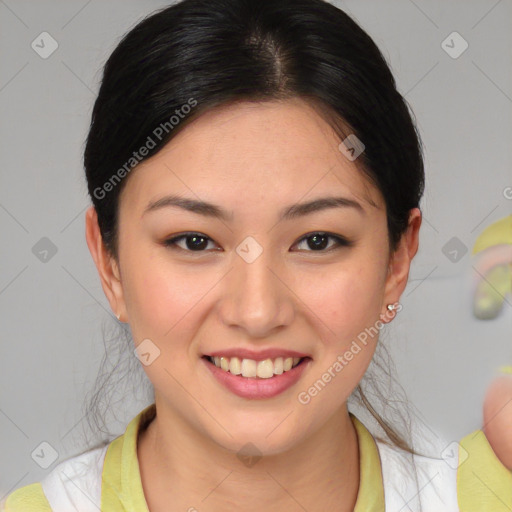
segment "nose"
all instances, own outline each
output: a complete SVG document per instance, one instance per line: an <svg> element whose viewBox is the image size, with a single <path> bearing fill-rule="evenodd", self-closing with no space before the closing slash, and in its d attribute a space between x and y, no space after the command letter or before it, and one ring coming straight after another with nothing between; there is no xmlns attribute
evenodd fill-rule
<svg viewBox="0 0 512 512"><path fill-rule="evenodd" d="M263 248L261 254L252 261L237 254L234 255L233 267L226 277L220 311L221 319L226 326L240 328L249 338L267 338L291 323L294 315L293 293L287 285L284 273L284 266L277 261L270 251Z"/></svg>

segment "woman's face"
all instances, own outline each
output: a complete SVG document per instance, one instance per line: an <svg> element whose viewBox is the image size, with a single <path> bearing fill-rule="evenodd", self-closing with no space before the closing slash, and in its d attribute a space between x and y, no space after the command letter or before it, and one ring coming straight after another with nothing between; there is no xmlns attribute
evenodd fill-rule
<svg viewBox="0 0 512 512"><path fill-rule="evenodd" d="M234 452L250 441L263 453L278 453L298 444L323 427L335 413L345 413L346 401L363 375L373 355L386 304L397 302L405 283L387 269L390 264L385 206L380 194L342 152L331 128L309 105L297 99L259 104L244 103L205 113L171 141L165 149L133 170L120 197L118 268L114 260L113 271L121 279L109 298L113 308L130 326L146 372L154 386L157 405L166 417ZM260 360L271 358L260 367L261 372L281 371L278 356L308 356L297 368L270 378L237 376L215 367L205 356L215 355L239 356L242 368L250 375ZM194 202L208 202L216 207L196 207L194 211L165 203L165 197L173 195ZM302 208L295 206L326 198L344 198L328 207ZM177 239L174 245L166 245L167 240L189 232L197 235ZM223 362L237 372L237 363L228 358Z"/></svg>

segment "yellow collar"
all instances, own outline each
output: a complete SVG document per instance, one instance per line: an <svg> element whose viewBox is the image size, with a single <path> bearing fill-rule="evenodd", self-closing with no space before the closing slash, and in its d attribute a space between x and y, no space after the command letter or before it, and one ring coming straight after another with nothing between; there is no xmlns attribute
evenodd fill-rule
<svg viewBox="0 0 512 512"><path fill-rule="evenodd" d="M137 440L140 429L155 416L156 408L155 404L151 404L138 414L128 425L124 434L113 440L110 444L106 453L102 476L102 487L101 510L124 510L128 512L149 512L143 491L137 454ZM383 483L380 459L376 444L371 434L366 428L353 414L349 413L356 430L358 439L360 463L360 484L354 512L379 512L385 510Z"/></svg>

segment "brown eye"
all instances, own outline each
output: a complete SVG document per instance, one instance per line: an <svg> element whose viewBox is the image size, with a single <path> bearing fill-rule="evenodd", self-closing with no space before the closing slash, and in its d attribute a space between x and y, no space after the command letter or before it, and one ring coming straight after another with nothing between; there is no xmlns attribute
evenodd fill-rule
<svg viewBox="0 0 512 512"><path fill-rule="evenodd" d="M170 239L164 241L164 246L171 248L178 248L186 251L195 252L204 252L204 249L208 246L208 241L213 241L208 237L200 233L184 233L186 234L179 235ZM185 242L184 247L178 245L183 239Z"/></svg>
<svg viewBox="0 0 512 512"><path fill-rule="evenodd" d="M303 237L296 245L303 243L307 243L307 247L306 252L328 252L339 248L352 246L354 243L343 237L329 233L323 232L314 232ZM209 243L214 241L210 238L203 234L195 232L190 232L173 237L164 241L165 246L172 249L180 249L189 252L205 252ZM329 245L329 240L333 243ZM183 241L184 245L180 245Z"/></svg>
<svg viewBox="0 0 512 512"><path fill-rule="evenodd" d="M306 241L307 245L311 250L306 252L329 252L336 249L353 245L352 242L343 237L325 232L314 232L316 233L311 233L303 237L299 242L299 244ZM329 239L333 240L333 244L329 247ZM325 250L327 246L329 248Z"/></svg>

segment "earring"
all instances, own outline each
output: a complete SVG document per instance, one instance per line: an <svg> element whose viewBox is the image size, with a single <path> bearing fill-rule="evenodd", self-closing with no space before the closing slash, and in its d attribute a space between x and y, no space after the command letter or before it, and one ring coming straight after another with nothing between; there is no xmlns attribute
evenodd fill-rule
<svg viewBox="0 0 512 512"><path fill-rule="evenodd" d="M393 304L388 304L387 306L387 310L389 311L393 311L395 309L395 305Z"/></svg>
<svg viewBox="0 0 512 512"><path fill-rule="evenodd" d="M120 313L117 313L116 316L119 321L120 321L120 315L121 317Z"/></svg>

